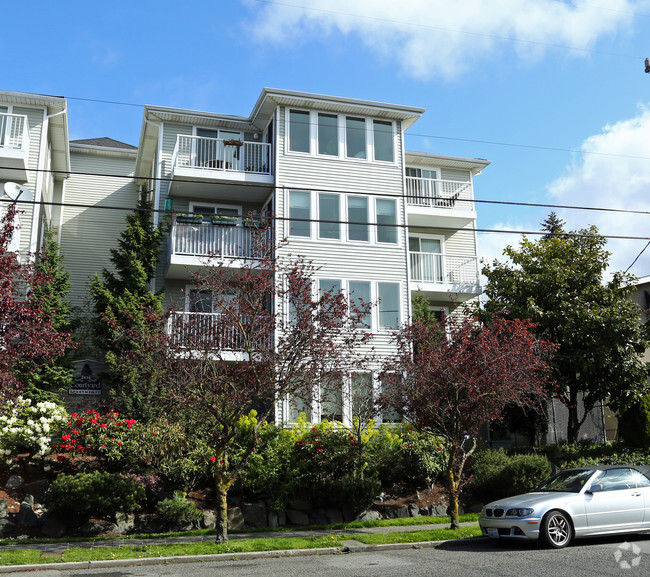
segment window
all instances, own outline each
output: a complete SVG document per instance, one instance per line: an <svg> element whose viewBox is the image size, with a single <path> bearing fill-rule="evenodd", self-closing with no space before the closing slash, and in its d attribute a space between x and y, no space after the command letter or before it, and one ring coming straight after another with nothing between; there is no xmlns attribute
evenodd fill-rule
<svg viewBox="0 0 650 577"><path fill-rule="evenodd" d="M393 128L392 122L373 120L374 138L374 160L394 162L394 151Z"/></svg>
<svg viewBox="0 0 650 577"><path fill-rule="evenodd" d="M310 112L290 110L289 115L289 151L310 153Z"/></svg>
<svg viewBox="0 0 650 577"><path fill-rule="evenodd" d="M401 319L400 310L400 297L399 284L395 283L388 283L378 282L379 311L379 329L383 330L392 329L399 329Z"/></svg>
<svg viewBox="0 0 650 577"><path fill-rule="evenodd" d="M311 237L311 193L303 191L290 191L289 196L289 218L290 216L289 232L290 236Z"/></svg>
<svg viewBox="0 0 650 577"><path fill-rule="evenodd" d="M374 415L373 392L373 382L371 373L352 373L351 380L351 397L352 417L358 417L362 422L366 422Z"/></svg>
<svg viewBox="0 0 650 577"><path fill-rule="evenodd" d="M321 381L321 420L326 419L330 421L343 421L343 386L341 375L334 375L328 376Z"/></svg>
<svg viewBox="0 0 650 577"><path fill-rule="evenodd" d="M338 116L326 114L318 114L318 154L324 155L339 156L338 124Z"/></svg>
<svg viewBox="0 0 650 577"><path fill-rule="evenodd" d="M381 384L382 392L389 400L394 401L398 398L402 383L400 375L393 373L383 375ZM383 410L382 418L382 422L387 423L398 423L403 421L403 416L394 408L387 408Z"/></svg>
<svg viewBox="0 0 650 577"><path fill-rule="evenodd" d="M371 302L372 304L371 287L370 281L349 281L349 289L350 307L353 314L357 314L364 313L360 317L357 323L357 328L371 329L372 325Z"/></svg>
<svg viewBox="0 0 650 577"><path fill-rule="evenodd" d="M207 290L190 289L189 293L188 308L188 312L211 313L213 312L212 305L212 292Z"/></svg>
<svg viewBox="0 0 650 577"><path fill-rule="evenodd" d="M357 196L349 196L347 200L348 204L348 212L347 217L348 223L348 240L369 242L368 209L368 198Z"/></svg>
<svg viewBox="0 0 650 577"><path fill-rule="evenodd" d="M300 397L291 397L289 400L289 422L297 422L301 413L305 414L306 422L312 422L312 399L310 398L305 399Z"/></svg>
<svg viewBox="0 0 650 577"><path fill-rule="evenodd" d="M342 284L340 279L319 279L319 289L320 297L322 297L326 292L330 291L334 294L340 293Z"/></svg>
<svg viewBox="0 0 650 577"><path fill-rule="evenodd" d="M203 222L210 222L211 217L216 215L220 216L237 217L241 216L241 207L237 206L202 205L195 203L191 203L190 208L190 212L194 214L199 214L203 215Z"/></svg>
<svg viewBox="0 0 650 577"><path fill-rule="evenodd" d="M339 194L333 194L319 193L319 238L332 239L340 239L340 219Z"/></svg>
<svg viewBox="0 0 650 577"><path fill-rule="evenodd" d="M395 225L397 224L396 201L391 199L376 199L377 225L377 242L397 244L397 229Z"/></svg>
<svg viewBox="0 0 650 577"><path fill-rule="evenodd" d="M365 118L360 118L346 117L346 138L347 150L346 154L348 158L366 159L366 137Z"/></svg>

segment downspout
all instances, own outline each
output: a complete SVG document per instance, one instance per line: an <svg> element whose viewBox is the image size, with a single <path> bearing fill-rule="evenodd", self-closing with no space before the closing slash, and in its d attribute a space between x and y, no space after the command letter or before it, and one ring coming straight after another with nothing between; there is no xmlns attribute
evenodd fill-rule
<svg viewBox="0 0 650 577"><path fill-rule="evenodd" d="M64 216L65 203L66 189L67 179L62 182L60 211L59 212L59 221L57 235L57 244L61 247L62 237L62 231Z"/></svg>

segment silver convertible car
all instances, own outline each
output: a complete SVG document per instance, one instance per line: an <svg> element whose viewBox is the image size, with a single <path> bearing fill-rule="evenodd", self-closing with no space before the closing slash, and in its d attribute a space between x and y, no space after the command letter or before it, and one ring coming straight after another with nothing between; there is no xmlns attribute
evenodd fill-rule
<svg viewBox="0 0 650 577"><path fill-rule="evenodd" d="M506 498L487 504L482 510L479 524L484 535L496 539L541 540L553 548L562 548L569 544L573 538L601 535L650 531L650 467L621 465L571 469L560 472L538 486L533 492Z"/></svg>

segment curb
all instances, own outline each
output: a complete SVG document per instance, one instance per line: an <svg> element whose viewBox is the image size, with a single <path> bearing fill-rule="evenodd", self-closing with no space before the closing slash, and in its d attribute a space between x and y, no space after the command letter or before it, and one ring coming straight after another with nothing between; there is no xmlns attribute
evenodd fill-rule
<svg viewBox="0 0 650 577"><path fill-rule="evenodd" d="M339 547L331 547L319 549L304 549L250 552L235 554L228 553L205 555L138 558L80 562L69 562L22 565L10 565L0 566L0 574L58 569L63 570L70 570L160 565L200 562L221 562L271 558L346 554L379 551L433 548L450 540L372 545L355 545Z"/></svg>

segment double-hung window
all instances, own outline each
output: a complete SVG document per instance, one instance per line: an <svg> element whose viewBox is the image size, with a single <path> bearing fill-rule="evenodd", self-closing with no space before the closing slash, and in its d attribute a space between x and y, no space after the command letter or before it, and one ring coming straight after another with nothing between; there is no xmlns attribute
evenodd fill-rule
<svg viewBox="0 0 650 577"><path fill-rule="evenodd" d="M348 158L367 159L366 144L366 122L364 118L346 117L346 155Z"/></svg>
<svg viewBox="0 0 650 577"><path fill-rule="evenodd" d="M374 120L373 123L374 147L374 160L383 161L394 162L394 150L393 127L392 122Z"/></svg>
<svg viewBox="0 0 650 577"><path fill-rule="evenodd" d="M318 154L322 155L339 156L338 116L337 115L318 113Z"/></svg>
<svg viewBox="0 0 650 577"><path fill-rule="evenodd" d="M386 243L397 244L397 205L395 199L376 199L377 231L377 241L381 243Z"/></svg>
<svg viewBox="0 0 650 577"><path fill-rule="evenodd" d="M310 153L310 113L306 111L289 110L289 150L295 152L299 152Z"/></svg>
<svg viewBox="0 0 650 577"><path fill-rule="evenodd" d="M311 237L311 193L306 191L290 191L289 196L289 215L290 219L289 228L289 232L290 236L307 237Z"/></svg>
<svg viewBox="0 0 650 577"><path fill-rule="evenodd" d="M352 241L369 241L369 221L368 198L360 196L347 196L348 239Z"/></svg>
<svg viewBox="0 0 650 577"><path fill-rule="evenodd" d="M319 238L328 239L340 239L340 194L319 193Z"/></svg>
<svg viewBox="0 0 650 577"><path fill-rule="evenodd" d="M372 329L372 316L371 305L372 301L371 288L371 283L368 281L351 281L348 283L350 307L352 315L357 317L356 328L368 329Z"/></svg>
<svg viewBox="0 0 650 577"><path fill-rule="evenodd" d="M389 330L398 329L401 323L400 306L400 286L398 283L384 282L378 282L379 312L379 330Z"/></svg>

